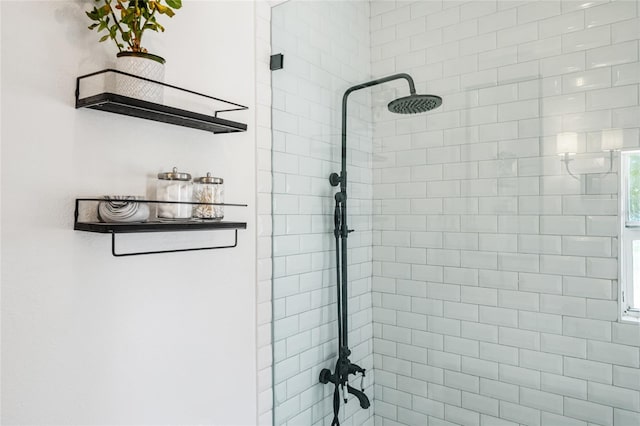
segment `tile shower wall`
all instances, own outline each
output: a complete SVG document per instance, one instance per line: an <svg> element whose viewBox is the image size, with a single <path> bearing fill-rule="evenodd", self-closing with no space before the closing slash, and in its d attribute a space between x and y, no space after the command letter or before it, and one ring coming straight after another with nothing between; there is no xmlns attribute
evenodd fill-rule
<svg viewBox="0 0 640 426"><path fill-rule="evenodd" d="M321 368L334 369L337 357L336 280L333 228L334 190L327 181L330 173L340 170L341 99L345 88L370 78L369 6L368 2L313 2L293 0L272 8L272 53L284 53L284 69L272 72L273 261L273 321L274 425L325 425L331 423L333 386L317 383ZM350 315L350 346L353 353L351 359L366 368L373 367L371 278L372 264L372 137L370 93L357 93L349 97L349 142L348 159L350 190L350 228L357 230L349 236ZM343 425L373 425L373 409L361 410L355 399L340 411ZM370 379L366 390L372 395L374 382Z"/></svg>
<svg viewBox="0 0 640 426"><path fill-rule="evenodd" d="M536 426L581 425L630 426L640 424L640 326L617 322L617 173L569 176L556 153L556 135L562 132L577 132L581 157L571 167L593 171L589 158L603 170L609 167L601 151L602 129L623 128L625 147L638 147L640 122L639 3L635 1L471 1L372 2L371 7L371 55L373 76L409 71L416 78L418 91L442 95L444 107L423 115L397 119L381 107L404 86L374 93L374 165L373 300L376 425L525 425Z"/></svg>

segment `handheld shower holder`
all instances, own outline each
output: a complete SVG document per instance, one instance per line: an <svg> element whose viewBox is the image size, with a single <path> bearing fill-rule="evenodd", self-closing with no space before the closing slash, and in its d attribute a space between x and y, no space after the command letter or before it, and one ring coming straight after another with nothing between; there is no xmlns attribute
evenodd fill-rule
<svg viewBox="0 0 640 426"><path fill-rule="evenodd" d="M338 173L332 173L329 177L330 184L334 187L339 185L342 179L341 178Z"/></svg>

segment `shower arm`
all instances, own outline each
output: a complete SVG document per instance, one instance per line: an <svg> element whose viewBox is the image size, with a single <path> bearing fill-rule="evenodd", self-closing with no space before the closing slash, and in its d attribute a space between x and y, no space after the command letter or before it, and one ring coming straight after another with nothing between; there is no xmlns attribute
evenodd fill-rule
<svg viewBox="0 0 640 426"><path fill-rule="evenodd" d="M342 120L341 143L341 156L342 162L340 175L334 174L330 180L332 185L336 187L339 182L342 193L346 191L346 149L347 127L347 104L348 96L353 92L362 89L382 84L388 82L400 79L405 79L408 83L411 95L415 95L416 91L414 82L411 76L406 73L400 73L352 86L345 91L342 101Z"/></svg>

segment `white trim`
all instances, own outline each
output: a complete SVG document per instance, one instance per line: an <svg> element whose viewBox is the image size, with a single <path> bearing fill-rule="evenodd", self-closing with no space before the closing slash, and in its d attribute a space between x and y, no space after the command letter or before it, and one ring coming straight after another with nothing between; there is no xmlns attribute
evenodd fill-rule
<svg viewBox="0 0 640 426"><path fill-rule="evenodd" d="M638 150L620 152L619 161L619 168L620 174L618 190L619 204L618 216L619 220L619 233L618 242L619 250L618 257L619 261L618 274L618 292L619 322L625 322L636 323L640 322L640 306L634 306L629 302L634 300L634 289L633 270L633 250L632 245L633 241L640 241L640 230L638 226L640 223L628 221L628 214L629 156L633 154L640 154ZM633 307L632 312L628 309Z"/></svg>

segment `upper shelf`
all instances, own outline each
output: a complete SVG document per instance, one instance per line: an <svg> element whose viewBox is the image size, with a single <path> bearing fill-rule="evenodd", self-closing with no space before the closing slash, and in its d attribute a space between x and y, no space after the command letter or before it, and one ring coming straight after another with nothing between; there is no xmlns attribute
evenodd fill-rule
<svg viewBox="0 0 640 426"><path fill-rule="evenodd" d="M218 118L218 113L246 110L248 107L218 98L168 84L112 69L107 69L82 76L77 78L75 95L76 101L76 108L90 108L182 126L218 133L244 132L248 129L246 124L224 119ZM204 114L122 95L107 91L80 98L80 87L83 80L103 74L108 75L108 73L120 74L153 83L223 104L226 108L213 110L213 115Z"/></svg>

